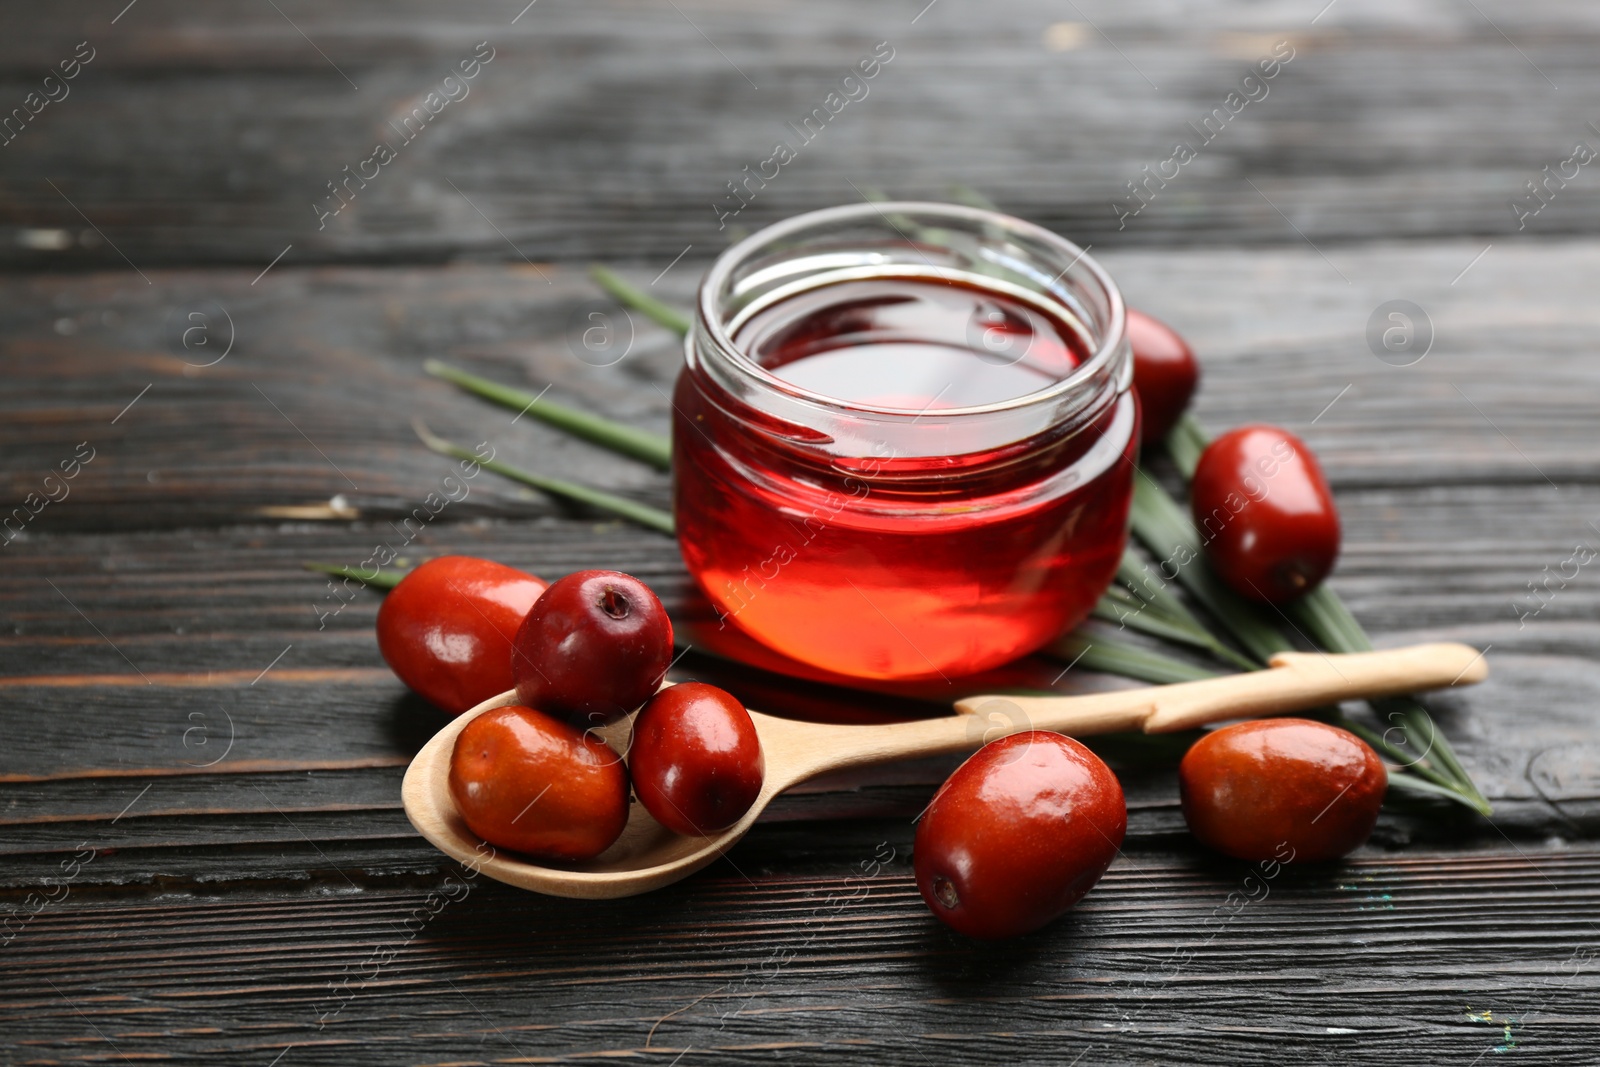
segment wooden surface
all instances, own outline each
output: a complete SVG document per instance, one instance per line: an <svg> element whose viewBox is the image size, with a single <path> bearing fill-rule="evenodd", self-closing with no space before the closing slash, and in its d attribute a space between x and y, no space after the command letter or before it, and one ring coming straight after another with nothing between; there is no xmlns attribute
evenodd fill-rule
<svg viewBox="0 0 1600 1067"><path fill-rule="evenodd" d="M1574 3L1103 4L535 4L236 4L120 0L73 7L0 4L0 101L18 105L84 39L96 56L0 155L0 491L12 509L86 441L95 458L1 550L0 908L15 935L0 948L0 1062L388 1063L577 1062L612 1053L644 1062L1185 1063L1592 1062L1600 987L1595 886L1600 869L1600 582L1591 563L1535 601L1527 588L1600 539L1600 306L1600 180L1583 167L1520 231L1508 201L1593 131L1599 14ZM661 431L680 351L670 335L635 316L628 355L606 368L577 359L573 324L607 305L582 274L598 258L679 303L732 232L874 190L938 198L959 182L1088 244L1135 302L1189 335L1206 365L1198 415L1211 428L1271 419L1306 437L1332 477L1347 532L1335 586L1383 646L1443 638L1490 648L1491 681L1431 704L1497 811L1492 820L1396 805L1349 864L1283 873L1263 900L1243 867L1204 856L1184 835L1171 772L1114 752L1131 804L1126 854L1072 916L1022 945L977 947L934 923L910 880L911 821L949 764L928 762L783 798L727 861L653 897L608 903L549 900L471 879L416 837L397 805L404 764L441 721L387 673L371 639L376 594L340 604L301 562L360 563L451 469L417 443L409 419L522 465L666 504L667 478L471 400L419 371L433 356ZM573 512L485 474L411 541L406 554L479 553L550 576L597 565L638 573L680 614L694 610L675 546L659 534ZM678 676L722 679L759 709L859 721L935 713L954 692L864 697L731 666L692 651ZM497 50L464 100L450 104L321 232L311 206L344 167L484 39ZM882 39L896 58L729 227L719 232L711 202ZM1296 58L1121 232L1111 201L1283 39ZM1375 308L1399 298L1424 308L1435 341L1413 367L1380 362L1363 336ZM1049 685L1062 666L1038 660L1007 675ZM1063 692L1115 684L1072 671Z"/></svg>

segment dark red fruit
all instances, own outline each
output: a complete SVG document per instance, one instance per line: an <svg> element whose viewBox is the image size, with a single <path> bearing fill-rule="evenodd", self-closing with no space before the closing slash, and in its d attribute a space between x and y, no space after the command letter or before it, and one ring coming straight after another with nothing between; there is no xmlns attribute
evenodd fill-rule
<svg viewBox="0 0 1600 1067"><path fill-rule="evenodd" d="M552 584L530 611L517 633L511 665L519 701L586 727L610 722L638 708L655 692L672 660L672 625L660 601L644 583L621 572L593 570L573 573Z"/></svg>
<svg viewBox="0 0 1600 1067"><path fill-rule="evenodd" d="M1199 367L1191 349L1181 336L1163 322L1132 308L1127 308L1127 332L1134 359L1134 388L1139 398L1143 418L1141 440L1147 448L1163 441L1190 403L1199 381Z"/></svg>
<svg viewBox="0 0 1600 1067"><path fill-rule="evenodd" d="M620 836L628 815L628 776L619 756L597 737L560 720L527 707L511 706L491 710L475 717L458 736L451 756L449 787L457 809L470 829L490 844L546 859L579 860L598 856Z"/></svg>
<svg viewBox="0 0 1600 1067"><path fill-rule="evenodd" d="M1240 595L1255 600L1281 604L1314 589L1331 572L1340 547L1340 523L1332 496L1317 460L1305 443L1285 430L1264 424L1238 428L1217 438L1201 453L1190 488L1191 509L1208 561L1219 576Z"/></svg>
<svg viewBox="0 0 1600 1067"><path fill-rule="evenodd" d="M937 918L966 936L985 939L1014 937L1038 929L1065 912L1096 884L1116 854L1126 830L1126 807L1120 784L1109 768L1082 744L1058 734L1032 730L992 741L958 768L938 791L917 827L913 858L918 890Z"/></svg>
<svg viewBox="0 0 1600 1067"><path fill-rule="evenodd" d="M1184 815L1192 833L1206 846L1243 860L1317 861L1339 858L1365 842L1374 827L1387 785L1386 770L1374 751L1354 734L1326 724L1300 719L1272 719L1235 724L1215 731L1193 744L1180 764L1179 779Z"/></svg>
<svg viewBox="0 0 1600 1067"><path fill-rule="evenodd" d="M732 826L746 813L761 791L765 763L755 728L743 704L722 689L703 683L689 682L672 686L652 697L634 721L629 761L636 797L659 823L678 833L688 835L708 834Z"/></svg>
<svg viewBox="0 0 1600 1067"><path fill-rule="evenodd" d="M395 674L411 689L437 707L454 716L514 687L509 656L518 627L548 584L536 577L499 563L467 556L445 556L420 564L387 594L378 612L376 627L379 650Z"/></svg>

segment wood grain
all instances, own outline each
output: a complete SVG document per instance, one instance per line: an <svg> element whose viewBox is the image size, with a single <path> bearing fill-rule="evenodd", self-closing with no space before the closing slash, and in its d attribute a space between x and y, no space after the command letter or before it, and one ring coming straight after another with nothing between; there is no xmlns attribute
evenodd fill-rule
<svg viewBox="0 0 1600 1067"><path fill-rule="evenodd" d="M731 232L884 189L906 197L945 198L954 182L977 188L1019 213L1098 246L1372 240L1597 232L1600 182L1574 166L1522 230L1509 201L1594 134L1585 104L1600 88L1591 56L1600 38L1594 12L1560 0L1464 6L1346 0L1319 14L1315 6L1176 3L1066 7L1037 0L940 5L817 3L543 4L513 22L522 4L481 5L442 19L428 2L208 6L147 0L113 24L115 0L69 14L8 0L0 94L18 104L83 39L98 51L62 101L48 105L6 149L0 262L30 267L221 262L261 269L292 244L283 264L486 257L507 262L644 258L658 270L691 243L702 253L722 246ZM715 205L799 123L880 40L894 47L894 59L722 230ZM496 51L463 100L448 105L406 145L392 127L483 40ZM1279 42L1290 42L1295 57L1206 144L1195 131ZM1138 215L1120 222L1114 204L1182 139L1199 153ZM399 153L322 229L314 206L383 139Z"/></svg>
<svg viewBox="0 0 1600 1067"><path fill-rule="evenodd" d="M762 828L725 864L642 902L575 902L530 896L489 882L431 877L354 891L349 886L190 892L142 902L78 893L40 913L0 958L0 1011L16 1062L81 1062L122 1056L267 1063L292 1045L283 1062L339 1064L361 1054L391 1062L572 1062L606 1056L746 1061L776 1057L863 1063L1061 1063L1086 1054L1096 1062L1394 1062L1426 1046L1430 1056L1464 1061L1512 1048L1551 1064L1587 1064L1592 1052L1586 1019L1600 1006L1593 948L1597 853L1593 847L1365 856L1340 868L1285 871L1264 884L1244 867L1161 850L1123 857L1073 915L1026 944L977 946L945 931L928 916L908 875L909 824L860 824L830 838L805 829Z"/></svg>
<svg viewBox="0 0 1600 1067"><path fill-rule="evenodd" d="M0 938L0 1061L354 1064L568 1061L900 1063L1483 1063L1518 1051L1544 1064L1591 1064L1600 819L1600 591L1590 567L1552 584L1579 544L1600 548L1600 387L1593 357L1600 186L1586 165L1519 226L1510 202L1593 131L1600 13L1558 0L1527 3L1105 4L597 2L245 4L104 0L70 9L0 0L0 107L14 107L86 39L96 56L0 153L0 442L0 520L86 442L95 457L0 550ZM470 399L419 372L433 357L661 432L681 349L665 330L620 316L581 275L597 259L680 304L714 255L740 230L875 191L943 200L957 182L1093 247L1133 303L1174 323L1203 356L1199 417L1213 429L1268 419L1305 436L1333 479L1346 531L1335 587L1383 646L1451 639L1490 649L1491 680L1431 704L1497 811L1494 820L1394 804L1349 865L1284 872L1257 901L1246 869L1199 854L1185 833L1169 764L1107 742L1131 806L1125 853L1076 913L1025 944L977 947L930 919L909 876L913 822L949 761L822 781L781 798L727 860L660 894L618 903L557 901L470 881L414 834L397 805L402 767L441 721L388 674L373 644L374 594L338 599L302 562L359 563L384 539L415 560L457 550L553 575L616 566L647 579L681 619L697 611L672 542L483 477L431 522L404 524L452 467L417 444L409 419L518 464L667 505L667 478ZM942 713L952 692L855 693L725 663L696 649L678 665L774 713L870 723ZM711 203L880 39L896 53L858 100L722 230ZM322 230L312 204L480 40L497 50L465 99L451 104ZM1121 229L1113 204L1281 40L1296 54L1255 101ZM1420 363L1391 367L1368 347L1381 304L1412 301L1433 341ZM977 682L1091 691L1118 683L1040 659ZM626 358L594 367L573 338L597 310L633 340Z"/></svg>
<svg viewBox="0 0 1600 1067"><path fill-rule="evenodd" d="M108 841L167 848L242 833L263 841L295 836L268 815L259 788L284 789L298 768L313 773L283 799L322 827L346 788L359 814L393 828L396 769L438 722L385 675L370 638L377 597L361 592L345 604L298 564L311 559L359 563L452 468L410 439L405 412L460 437L482 428L511 460L665 502L665 477L484 406L418 374L419 363L461 330L482 338L443 353L488 373L659 428L677 350L665 332L641 325L638 349L615 368L586 366L558 336L594 291L570 271L546 287L525 269L455 268L272 272L252 290L245 272L157 273L157 294L139 293L115 275L9 280L26 325L10 343L18 419L0 424L12 492L25 493L53 453L39 429L54 425L58 452L91 432L89 418L24 398L102 398L109 436L63 502L49 506L7 551L15 564L1 590L13 624L0 649L14 666L7 690L41 725L14 738L5 763L22 852L75 846L82 827L36 825L49 810L82 818ZM1200 416L1215 427L1262 417L1288 422L1311 438L1337 486L1347 539L1335 586L1386 643L1449 638L1491 647L1497 675L1482 692L1440 701L1442 720L1513 833L1591 833L1600 785L1582 757L1592 739L1595 586L1577 579L1527 620L1528 583L1566 559L1600 511L1587 343L1594 318L1581 287L1597 256L1588 244L1496 248L1452 287L1472 248L1447 244L1335 252L1355 284L1345 290L1313 250L1125 253L1107 260L1132 296L1185 329L1206 358ZM555 504L482 476L468 498L416 533L411 559L453 550L486 555L550 576L590 566L618 566L646 578L679 614L692 602L674 545L658 535L615 522L576 521ZM189 377L175 355L142 356L137 339L160 331L165 301L252 300L236 327L259 343ZM1437 319L1441 349L1411 368L1389 367L1364 348L1364 315L1403 278ZM700 676L726 679L756 707L793 715L848 708L928 715L956 693L891 705L691 660ZM162 776L155 833L147 835L137 810L111 828L127 795L74 782L101 771ZM939 779L933 767L919 781L838 796L837 813L920 808L917 790ZM1513 319L1541 360L1508 391L1497 314ZM1136 837L1174 827L1170 780L1153 780L1132 820ZM338 493L357 518L274 522L263 509L312 506ZM233 720L234 762L279 761L252 773L205 774ZM1021 684L1093 685L1042 661ZM79 333L57 334L45 289L85 323ZM157 368L167 373L112 427L108 422ZM1396 839L1435 831L1401 818L1387 831ZM121 309L109 324L85 311L114 296ZM124 384L117 394L88 367L109 365ZM80 672L115 678L107 685L58 684ZM340 471L381 492L341 491ZM250 386L264 381L281 397L277 411ZM796 813L827 814L830 802L808 799ZM40 784L25 778L65 773L79 778Z"/></svg>
<svg viewBox="0 0 1600 1067"><path fill-rule="evenodd" d="M340 518L330 499L379 525L403 522L454 467L417 444L409 417L471 444L487 440L505 460L538 470L561 471L660 505L666 502L665 476L523 419L517 423L419 372L426 358L447 358L490 376L660 432L669 424L668 390L682 356L674 337L641 319L633 326L577 272L556 271L549 286L527 269L460 266L438 269L307 271L279 268L252 286L250 271L158 273L148 290L124 274L0 279L8 320L0 351L14 386L0 431L7 498L19 503L84 441L96 451L60 504L46 505L28 531L302 521ZM1313 250L1122 253L1105 259L1132 301L1170 319L1194 339L1206 367L1198 414L1215 428L1271 417L1305 434L1339 489L1518 486L1572 514L1553 546L1583 534L1599 510L1587 495L1600 469L1600 443L1590 429L1600 415L1600 393L1588 343L1600 325L1583 283L1600 265L1600 245L1585 242L1496 246L1452 286L1483 246L1454 243L1333 251L1349 285ZM1420 305L1433 325L1434 348L1414 367L1392 367L1371 354L1364 336L1374 310L1401 294ZM445 508L448 521L566 514L533 491L478 478L464 499ZM636 339L626 358L607 368L584 363L574 327L599 308ZM217 349L186 351L172 331L196 308L214 319L219 305L232 321L217 320L212 345L232 336L236 349L213 368L191 366ZM666 295L686 303L701 262L687 262L661 283ZM1508 377L1507 360L1537 352L1537 366ZM1498 497L1483 494L1484 522L1498 522Z"/></svg>

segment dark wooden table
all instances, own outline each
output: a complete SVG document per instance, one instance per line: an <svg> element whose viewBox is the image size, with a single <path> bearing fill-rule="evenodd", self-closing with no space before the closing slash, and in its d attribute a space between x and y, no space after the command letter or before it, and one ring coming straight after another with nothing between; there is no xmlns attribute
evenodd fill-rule
<svg viewBox="0 0 1600 1067"><path fill-rule="evenodd" d="M848 2L345 3L100 0L72 7L0 3L0 360L0 505L12 519L0 551L0 827L0 1055L6 1063L420 1064L502 1062L1217 1063L1595 1063L1600 1017L1600 665L1600 302L1600 176L1580 160L1600 145L1600 10L1554 0L1366 3ZM386 671L372 641L376 594L340 601L301 562L359 563L450 469L414 439L411 417L524 465L665 505L667 478L470 399L420 373L432 356L660 431L679 352L670 334L634 315L628 356L605 368L578 359L575 324L606 304L582 270L598 259L680 303L729 237L794 213L875 193L943 200L960 184L1093 247L1133 301L1184 330L1206 362L1198 415L1212 428L1267 418L1304 434L1331 472L1347 529L1336 587L1383 645L1446 637L1490 649L1492 681L1432 706L1497 810L1492 820L1441 810L1388 812L1372 842L1341 867L1286 871L1265 898L1240 904L1245 868L1201 854L1183 832L1170 768L1126 768L1131 827L1125 854L1076 913L1022 944L968 944L930 919L910 879L911 821L941 770L927 765L788 797L724 863L653 896L604 904L545 899L461 874L414 834L398 805L403 766L441 720ZM686 579L672 541L484 477L415 536L406 554L479 553L550 576L593 565L631 570L683 609ZM683 676L722 677L761 708L865 716L937 712L926 702L845 694L689 656ZM733 218L726 184L760 163L882 41L894 58ZM1392 299L1422 309L1406 358L1375 356L1367 336ZM1169 159L1179 138L1198 150L1141 208L1126 188ZM1293 50L1270 81L1242 85L1256 59ZM477 58L466 87L445 78Z"/></svg>

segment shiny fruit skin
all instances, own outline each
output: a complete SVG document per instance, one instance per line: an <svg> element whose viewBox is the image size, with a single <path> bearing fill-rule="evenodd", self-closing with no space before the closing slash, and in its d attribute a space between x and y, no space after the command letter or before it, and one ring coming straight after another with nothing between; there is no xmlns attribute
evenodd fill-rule
<svg viewBox="0 0 1600 1067"><path fill-rule="evenodd" d="M508 706L484 712L467 724L458 736L450 759L449 787L457 809L470 829L489 844L549 860L580 860L594 858L611 845L621 833L628 816L628 776L621 757L600 739L566 722L526 707Z"/></svg>
<svg viewBox="0 0 1600 1067"><path fill-rule="evenodd" d="M410 688L442 711L456 715L514 687L509 655L518 627L548 584L536 577L499 563L467 556L442 556L419 565L388 592L378 612L376 627L379 650L395 674Z"/></svg>
<svg viewBox="0 0 1600 1067"><path fill-rule="evenodd" d="M913 861L918 889L934 915L958 932L982 940L1014 937L1037 930L1073 906L1101 878L1120 847L1126 828L1126 807L1120 783L1110 769L1082 744L1058 734L1032 730L992 741L958 768L942 786L917 825Z"/></svg>
<svg viewBox="0 0 1600 1067"><path fill-rule="evenodd" d="M704 683L688 682L671 686L652 697L634 721L629 760L635 794L652 816L666 828L685 835L703 835L726 829L743 817L760 793L764 775L764 759L753 722L740 701L719 688Z"/></svg>
<svg viewBox="0 0 1600 1067"><path fill-rule="evenodd" d="M1375 752L1354 734L1326 724L1300 719L1270 719L1240 723L1213 731L1194 744L1180 763L1179 780L1183 811L1191 832L1209 848L1243 860L1320 861L1341 857L1365 842L1374 827L1387 785L1387 772Z"/></svg>
<svg viewBox="0 0 1600 1067"><path fill-rule="evenodd" d="M1314 455L1301 439L1278 427L1249 424L1217 437L1201 454L1190 487L1191 510L1208 562L1227 585L1247 599L1276 603L1287 602L1315 588L1333 568L1340 546L1340 522L1330 489Z"/></svg>
<svg viewBox="0 0 1600 1067"><path fill-rule="evenodd" d="M1199 366L1190 347L1178 333L1161 321L1129 307L1127 313L1127 333L1134 360L1134 388L1140 400L1143 421L1141 435L1142 444L1148 448L1163 441L1188 406L1199 382Z"/></svg>
<svg viewBox="0 0 1600 1067"><path fill-rule="evenodd" d="M673 642L672 626L662 603L642 581L616 571L591 570L573 573L553 583L529 612L516 636L511 668L520 702L586 727L612 722L639 707L655 692L671 662Z"/></svg>

